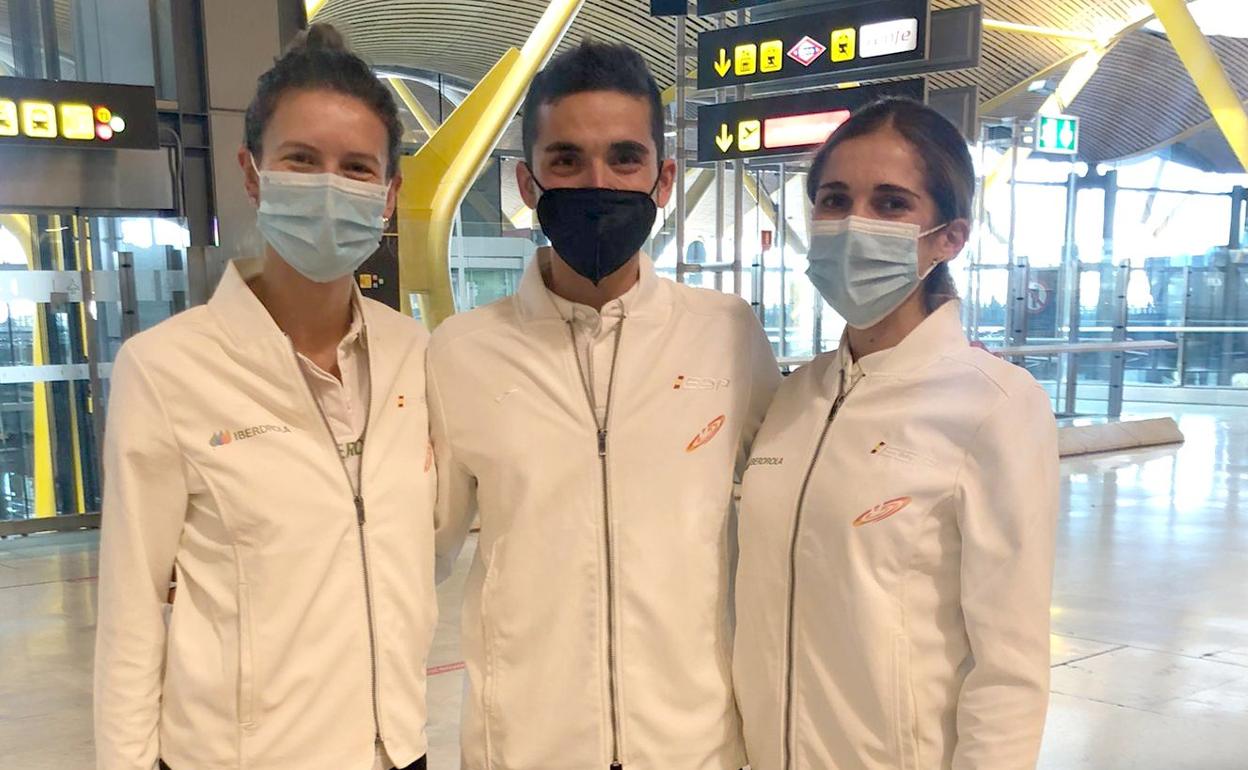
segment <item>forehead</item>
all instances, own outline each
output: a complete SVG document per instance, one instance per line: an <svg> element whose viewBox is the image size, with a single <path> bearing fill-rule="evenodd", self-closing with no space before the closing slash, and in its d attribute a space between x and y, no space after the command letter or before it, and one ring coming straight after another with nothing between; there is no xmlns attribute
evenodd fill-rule
<svg viewBox="0 0 1248 770"><path fill-rule="evenodd" d="M844 141L833 150L824 166L819 185L838 182L856 189L871 189L880 185L892 185L904 187L918 194L925 193L926 185L924 161L910 143L892 128L882 128L874 132Z"/></svg>
<svg viewBox="0 0 1248 770"><path fill-rule="evenodd" d="M539 109L534 147L539 153L548 145L555 142L569 142L588 150L606 148L620 142L637 142L655 151L651 119L651 107L648 99L613 91L589 91L565 96L542 105Z"/></svg>
<svg viewBox="0 0 1248 770"><path fill-rule="evenodd" d="M327 153L342 154L355 153L368 155L383 159L388 157L389 137L385 124L372 108L359 98L328 89L291 90L281 95L264 133L263 141L266 147L275 148L284 143L298 143L313 147Z"/></svg>

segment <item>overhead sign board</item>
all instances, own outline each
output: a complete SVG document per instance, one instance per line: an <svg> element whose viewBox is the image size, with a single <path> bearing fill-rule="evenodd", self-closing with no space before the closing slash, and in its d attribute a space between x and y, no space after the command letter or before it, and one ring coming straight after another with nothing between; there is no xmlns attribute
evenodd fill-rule
<svg viewBox="0 0 1248 770"><path fill-rule="evenodd" d="M928 52L929 0L879 0L870 4L830 9L823 12L707 32L699 35L697 80L699 90L817 75L851 75L857 78L868 77L871 70L903 63L924 61Z"/></svg>
<svg viewBox="0 0 1248 770"><path fill-rule="evenodd" d="M783 2L785 0L697 0L697 14L702 15L711 15Z"/></svg>
<svg viewBox="0 0 1248 770"><path fill-rule="evenodd" d="M926 82L923 78L874 86L807 92L768 98L703 106L698 109L698 162L789 156L804 153L820 145L858 108L885 96L901 96L923 101L926 91Z"/></svg>
<svg viewBox="0 0 1248 770"><path fill-rule="evenodd" d="M0 77L0 146L13 145L155 149L158 145L158 127L154 88L149 87L25 79Z"/></svg>
<svg viewBox="0 0 1248 770"><path fill-rule="evenodd" d="M1054 116L1042 115L1037 120L1035 135L1035 151L1043 153L1074 155L1078 154L1079 140L1079 124L1078 117L1059 115Z"/></svg>
<svg viewBox="0 0 1248 770"><path fill-rule="evenodd" d="M650 0L650 15L654 17L677 16L683 16L688 14L688 0Z"/></svg>

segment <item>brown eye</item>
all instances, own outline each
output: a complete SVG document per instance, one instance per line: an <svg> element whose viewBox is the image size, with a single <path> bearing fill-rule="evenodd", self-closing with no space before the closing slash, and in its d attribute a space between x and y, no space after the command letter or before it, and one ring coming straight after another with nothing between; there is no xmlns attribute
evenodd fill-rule
<svg viewBox="0 0 1248 770"><path fill-rule="evenodd" d="M848 196L842 193L833 193L824 197L821 201L820 208L829 211L840 211L845 210L851 205Z"/></svg>

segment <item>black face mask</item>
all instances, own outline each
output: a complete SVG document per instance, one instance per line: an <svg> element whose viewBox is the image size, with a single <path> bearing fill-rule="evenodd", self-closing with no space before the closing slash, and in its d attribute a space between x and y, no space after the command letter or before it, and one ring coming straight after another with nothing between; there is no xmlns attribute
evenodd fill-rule
<svg viewBox="0 0 1248 770"><path fill-rule="evenodd" d="M658 179L650 193L594 188L545 188L534 178L534 182L542 192L537 208L537 215L543 232L549 239L556 253L579 274L595 284L622 268L641 248L651 233L657 214L657 206L652 197L658 186Z"/></svg>

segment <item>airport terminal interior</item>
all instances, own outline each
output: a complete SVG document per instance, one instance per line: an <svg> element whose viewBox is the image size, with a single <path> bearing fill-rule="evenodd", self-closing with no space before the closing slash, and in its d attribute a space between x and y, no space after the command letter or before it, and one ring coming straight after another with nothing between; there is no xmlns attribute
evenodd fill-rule
<svg viewBox="0 0 1248 770"><path fill-rule="evenodd" d="M1051 618L1051 698L1039 765L1044 770L1248 770L1248 66L1247 0L314 0L0 0L0 770L83 770L94 767L92 697L104 435L113 362L126 339L208 299L230 259L259 255L263 244L236 157L257 78L309 22L330 22L374 69L401 108L403 184L396 217L357 277L361 292L429 325L511 295L546 237L515 183L523 157L520 106L531 77L553 55L588 39L628 44L641 52L662 89L667 156L676 160L675 192L644 247L663 278L740 296L750 304L786 374L837 348L846 325L805 276L811 232L805 182L811 154L857 107L885 94L922 98L962 130L976 167L975 223L966 249L952 266L968 338L1027 371L1046 389L1059 424L1061 487ZM429 768L457 768L465 676L459 622L473 535L451 577L438 586L440 618L428 666Z"/></svg>

